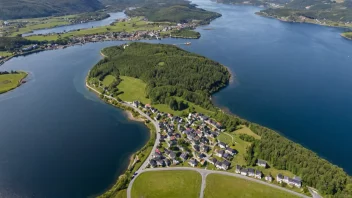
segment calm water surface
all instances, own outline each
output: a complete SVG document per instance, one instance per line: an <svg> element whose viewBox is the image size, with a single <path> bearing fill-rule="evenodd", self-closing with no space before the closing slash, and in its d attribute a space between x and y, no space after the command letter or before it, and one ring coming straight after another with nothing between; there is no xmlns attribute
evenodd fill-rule
<svg viewBox="0 0 352 198"><path fill-rule="evenodd" d="M100 43L93 45L78 46L56 51L48 51L33 55L13 59L0 68L2 70L18 69L30 72L28 83L12 92L0 96L0 197L59 197L86 197L101 192L115 181L117 174L121 173L127 165L129 155L144 145L149 137L149 130L141 123L128 121L122 111L104 103L95 95L87 90L84 85L84 81L89 69L100 59L99 50L110 43Z"/></svg>
<svg viewBox="0 0 352 198"><path fill-rule="evenodd" d="M39 34L58 33L66 32L74 30L91 28L94 27L98 27L108 25L116 21L116 19L126 18L125 17L127 16L123 13L125 12L118 12L114 13L109 13L110 17L107 18L99 21L95 21L84 23L77 24L66 26L57 27L53 28L47 29L36 30L30 33L23 34L23 36L27 36Z"/></svg>
<svg viewBox="0 0 352 198"><path fill-rule="evenodd" d="M261 17L254 14L259 8L247 6L220 5L209 1L195 0L201 7L221 13L223 17L215 20L208 26L211 30L198 29L203 36L198 40L167 39L153 42L176 44L191 41L191 46L180 45L184 49L204 55L228 66L236 76L235 82L214 96L217 104L242 117L277 130L287 137L313 150L352 174L351 160L352 152L351 135L352 111L352 94L350 90L352 83L352 43L340 37L338 29L306 24L284 23L276 20ZM13 59L2 66L0 70L20 69L30 71L29 82L23 86L11 92L0 96L0 196L17 197L83 197L101 192L114 182L116 175L120 174L126 166L128 155L142 146L148 140L148 130L140 123L128 122L121 111L103 103L93 94L87 91L84 85L84 79L90 68L100 59L99 50L103 47L120 44L122 42L105 42L73 47L62 50L44 52L37 54Z"/></svg>

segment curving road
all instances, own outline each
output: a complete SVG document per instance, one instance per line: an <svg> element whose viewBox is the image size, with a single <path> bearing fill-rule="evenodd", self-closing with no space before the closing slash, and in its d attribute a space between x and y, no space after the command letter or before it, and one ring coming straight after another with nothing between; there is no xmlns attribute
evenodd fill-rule
<svg viewBox="0 0 352 198"><path fill-rule="evenodd" d="M106 98L114 100L120 104L133 108L136 111L141 115L149 120L155 126L156 132L156 139L153 147L148 157L141 166L136 172L136 173L140 173L140 171L144 169L148 166L149 162L152 157L153 153L155 153L155 151L160 141L160 130L159 123L151 118L146 114L144 112L128 103L118 101L117 99L107 95L104 95ZM100 92L94 88L88 85L87 81L86 84L86 86L98 94L101 95L101 92Z"/></svg>
<svg viewBox="0 0 352 198"><path fill-rule="evenodd" d="M156 129L156 140L152 150L148 157L141 166L136 172L137 174L130 182L127 191L127 198L131 198L131 191L133 184L135 180L142 172L159 171L182 170L187 170L196 171L200 173L202 177L202 181L200 193L200 198L204 198L204 192L206 185L206 178L208 174L219 174L236 177L263 184L274 188L282 190L300 197L308 198L308 196L295 192L279 186L249 177L238 174L228 172L202 169L187 167L174 167L162 168L146 169L152 156L156 149L160 141L160 130L159 123L155 121L147 115L144 112L128 103L118 101L117 99L107 95L104 95L104 97L114 100L120 104L127 106L132 108L146 118L152 123L153 123ZM88 85L86 81L86 86L98 94L101 95L99 91Z"/></svg>
<svg viewBox="0 0 352 198"><path fill-rule="evenodd" d="M167 168L161 168L145 169L139 172L141 173L145 172L158 171L162 171L183 170L187 170L196 171L200 173L202 177L202 182L200 194L200 198L204 198L204 192L206 185L206 178L208 174L219 174L236 177L255 182L275 188L292 194L298 196L298 197L309 198L308 196L298 193L282 187L260 180L245 176L239 174L221 171L209 170L196 168L186 167L171 167ZM139 175L139 174L134 178L133 178L129 184L127 191L127 198L131 198L131 191L133 184L135 180Z"/></svg>

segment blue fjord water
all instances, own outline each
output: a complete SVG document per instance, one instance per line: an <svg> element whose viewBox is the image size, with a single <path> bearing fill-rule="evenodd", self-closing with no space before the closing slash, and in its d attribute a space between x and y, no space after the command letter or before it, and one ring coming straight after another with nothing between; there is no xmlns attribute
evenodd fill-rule
<svg viewBox="0 0 352 198"><path fill-rule="evenodd" d="M352 42L340 37L341 29L305 24L286 23L254 15L258 7L225 5L203 0L194 0L200 7L221 13L224 17L214 20L209 26L197 28L203 36L198 40L168 39L150 42L176 44L192 41L192 46L179 45L185 49L209 57L229 67L235 77L232 83L213 97L216 104L244 118L277 130L282 134L316 152L321 156L344 168L347 172L352 173L351 160L352 152L351 135L352 111L352 94L350 90L352 83ZM12 197L84 197L102 192L111 185L119 174L126 168L129 155L143 146L149 136L147 128L141 123L128 121L122 111L103 103L85 88L84 79L90 68L100 59L99 50L108 46L121 44L123 42L104 42L72 47L61 50L43 52L24 57L15 58L1 66L0 70L24 70L30 73L28 83L13 91L0 96L0 196Z"/></svg>

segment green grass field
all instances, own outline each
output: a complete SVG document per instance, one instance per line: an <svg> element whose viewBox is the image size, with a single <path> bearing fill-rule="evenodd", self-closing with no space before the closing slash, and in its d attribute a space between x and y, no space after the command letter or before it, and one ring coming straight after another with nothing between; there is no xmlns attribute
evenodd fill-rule
<svg viewBox="0 0 352 198"><path fill-rule="evenodd" d="M0 51L0 56L7 57L7 56L11 56L13 54L11 52L5 51Z"/></svg>
<svg viewBox="0 0 352 198"><path fill-rule="evenodd" d="M122 80L118 86L118 89L124 92L124 93L119 95L119 99L120 98L125 101L133 101L137 100L142 102L142 103L146 104L150 103L150 100L145 97L145 93L146 85L142 80L130 77L124 76L120 76L120 77Z"/></svg>
<svg viewBox="0 0 352 198"><path fill-rule="evenodd" d="M103 83L104 86L108 87L115 79L115 77L111 75L107 75L104 79L102 83Z"/></svg>
<svg viewBox="0 0 352 198"><path fill-rule="evenodd" d="M160 171L156 172L147 172L143 173L137 178L132 187L132 193L131 191L132 198L138 198L142 197L147 198L184 198L194 198L199 197L201 184L201 176L198 172L192 171Z"/></svg>
<svg viewBox="0 0 352 198"><path fill-rule="evenodd" d="M114 198L126 198L127 196L127 189L123 189L125 190L121 190L116 193L113 197Z"/></svg>
<svg viewBox="0 0 352 198"><path fill-rule="evenodd" d="M24 78L25 78L27 74L25 72L21 72L17 74L8 74L0 75L0 94L11 90L14 89L19 86L19 81Z"/></svg>
<svg viewBox="0 0 352 198"><path fill-rule="evenodd" d="M267 186L254 182L230 176L215 174L211 174L207 176L206 183L206 187L204 191L204 198L223 198L227 197L236 198L236 197L255 198L259 197L264 198L283 198L281 197L290 198L298 197L288 193L284 191Z"/></svg>
<svg viewBox="0 0 352 198"><path fill-rule="evenodd" d="M149 104L150 100L145 96L145 92L146 84L142 80L126 76L121 76L122 81L118 86L119 90L124 92L125 93L119 95L119 99L126 101L133 101L137 100L140 101L145 104ZM188 112L188 108L182 111L175 111L171 109L168 105L164 104L157 104L155 105L151 105L156 108L160 111L173 114L174 115L180 115L184 112ZM189 105L189 109L193 107L197 112L203 113L207 115L211 115L213 112L207 110L193 103L186 101ZM105 81L104 85L112 82L112 78L108 76L103 80ZM180 98L175 96L176 100L183 100Z"/></svg>
<svg viewBox="0 0 352 198"><path fill-rule="evenodd" d="M344 33L341 35L347 38L352 39L352 32L345 32L347 33Z"/></svg>
<svg viewBox="0 0 352 198"><path fill-rule="evenodd" d="M251 143L245 141L239 138L240 133L241 134L246 134L258 139L262 138L256 134L247 127L246 126L242 126L242 128L237 130L233 132L227 133L229 134L222 133L218 136L218 140L226 143L238 151L238 154L236 155L235 156L231 162L233 166L237 165L246 166L247 164L245 159L246 151L247 148ZM294 177L294 174L289 171L283 170L279 170L272 167L268 168L256 167L252 167L259 170L263 172L263 174L267 175L271 174L271 175L275 176L280 173L290 177ZM233 168L228 171L231 172L235 172L235 168ZM232 146L233 141L235 142L235 146Z"/></svg>

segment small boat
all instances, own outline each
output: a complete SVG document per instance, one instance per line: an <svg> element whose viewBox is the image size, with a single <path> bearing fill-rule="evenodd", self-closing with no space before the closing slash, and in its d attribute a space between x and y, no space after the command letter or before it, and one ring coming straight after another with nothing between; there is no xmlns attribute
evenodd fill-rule
<svg viewBox="0 0 352 198"><path fill-rule="evenodd" d="M191 45L191 42L186 42L185 45Z"/></svg>

